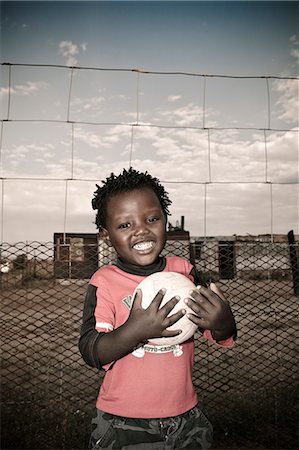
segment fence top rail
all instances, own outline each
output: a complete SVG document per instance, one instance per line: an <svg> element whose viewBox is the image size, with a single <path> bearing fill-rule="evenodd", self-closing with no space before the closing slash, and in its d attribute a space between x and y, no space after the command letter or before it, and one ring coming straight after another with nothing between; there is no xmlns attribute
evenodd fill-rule
<svg viewBox="0 0 299 450"><path fill-rule="evenodd" d="M116 68L110 67L110 68L83 66L77 66L54 64L21 63L9 62L2 62L1 65L4 66L40 67L49 68L58 68L67 69L103 71L122 72L129 72L145 74L160 75L178 75L199 77L206 78L220 78L243 79L270 79L293 80L299 80L299 76L285 76L263 75L245 75L241 76L226 74L205 74L193 72L171 71L159 71L147 70L139 68Z"/></svg>

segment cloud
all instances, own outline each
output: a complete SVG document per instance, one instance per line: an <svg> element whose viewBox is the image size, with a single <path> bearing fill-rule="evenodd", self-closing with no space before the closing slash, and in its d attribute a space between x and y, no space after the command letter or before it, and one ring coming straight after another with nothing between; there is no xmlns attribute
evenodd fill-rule
<svg viewBox="0 0 299 450"><path fill-rule="evenodd" d="M80 141L81 141L87 144L88 146L96 148L104 147L108 147L109 146L102 137L101 135L94 133L90 131L83 130L82 128L78 127L76 127L74 131L74 137Z"/></svg>
<svg viewBox="0 0 299 450"><path fill-rule="evenodd" d="M200 127L202 124L203 116L203 112L202 107L192 103L189 103L179 108L172 110L166 110L160 111L160 116L166 121L179 126L196 126ZM160 121L159 117L157 117L157 121Z"/></svg>
<svg viewBox="0 0 299 450"><path fill-rule="evenodd" d="M20 94L21 95L29 95L40 90L41 88L45 88L47 85L46 83L42 82L36 82L26 81L28 82L24 85L16 85L15 88L15 92Z"/></svg>
<svg viewBox="0 0 299 450"><path fill-rule="evenodd" d="M279 98L276 103L279 110L278 117L283 120L290 123L298 123L298 99L299 85L299 81L295 79L290 79L286 80L275 80L273 84L274 90L280 94Z"/></svg>
<svg viewBox="0 0 299 450"><path fill-rule="evenodd" d="M8 88L4 87L1 87L0 90L0 96L4 96L9 94L9 88L7 87ZM12 89L11 87L10 92L12 94L16 92L13 88Z"/></svg>
<svg viewBox="0 0 299 450"><path fill-rule="evenodd" d="M168 97L168 101L171 102L175 102L181 99L183 97L180 95L169 95Z"/></svg>
<svg viewBox="0 0 299 450"><path fill-rule="evenodd" d="M297 64L299 64L299 49L293 49L290 51L290 55L295 58Z"/></svg>
<svg viewBox="0 0 299 450"><path fill-rule="evenodd" d="M27 96L33 94L34 94L43 89L47 89L48 85L48 83L44 82L36 82L28 81L24 84L20 85L20 84L10 88L10 94L13 95ZM8 95L9 93L9 88L3 87L1 88L0 89L0 96Z"/></svg>
<svg viewBox="0 0 299 450"><path fill-rule="evenodd" d="M76 115L80 114L82 119L82 113L88 114L88 118L93 118L99 114L103 114L103 104L106 100L105 96L99 95L92 97L84 98L76 97L72 98L71 103L71 110L72 114L76 114Z"/></svg>
<svg viewBox="0 0 299 450"><path fill-rule="evenodd" d="M225 132L212 134L212 172L213 180L223 180L236 173L245 184L213 184L207 186L207 235L224 235L269 232L270 220L270 187L263 182L265 165L263 135L257 133L249 139L233 133L222 142ZM145 126L144 134L139 128L135 139L142 150L134 153L133 166L140 170L147 170L163 182L173 201L171 222L175 223L183 214L186 219L186 226L193 236L203 235L204 217L204 185L181 184L182 181L194 182L207 181L208 167L207 134L199 130L166 130ZM18 212L14 209L16 203L14 190L5 185L6 198L4 208L4 234L6 240L13 239L14 234L24 239L50 239L53 231L62 231L64 215L65 181L57 184L52 182L38 183L25 181L18 190ZM290 181L290 177L295 175L295 165L296 154L293 148L294 133L269 133L268 140L268 171L272 181ZM93 216L90 205L95 182L91 182L85 186L84 182L69 182L67 213L67 231L95 232L92 224ZM76 178L103 179L112 172L119 173L123 167L128 167L128 161L121 161L120 154L116 155L114 161L109 161L98 152L90 160L86 160L86 151L79 156L75 152L74 165ZM274 214L275 212L274 232L283 232L287 226L296 228L294 209L296 202L297 186L273 186ZM129 135L130 127L109 127L109 132L96 134L84 133L83 128L75 137L75 150L79 140L85 139L95 145L102 145L106 137L119 137L118 149L123 146L123 139ZM66 176L65 167L70 164L66 154L63 160L53 161L47 165L48 177L58 178ZM24 230L19 232L8 225L13 222L17 214L22 214L26 225L32 224L32 217L42 217L44 226L41 234L39 219L35 221L36 227L29 226ZM29 146L18 148L18 158L29 157ZM256 176L259 172L261 184L246 184L252 175ZM32 147L31 152L38 154L38 147ZM41 156L45 159L45 154L41 152ZM289 205L286 209L286 197ZM43 203L46 198L47 208ZM283 210L283 218L279 212Z"/></svg>
<svg viewBox="0 0 299 450"><path fill-rule="evenodd" d="M3 148L3 171L6 177L22 176L26 177L32 175L30 171L31 168L34 163L39 163L55 158L54 148L51 143L47 143L43 145L38 145L33 143L31 144L26 144L16 145L11 148ZM42 174L45 175L44 170L47 166L43 166L43 170ZM37 173L36 176L42 175L41 173Z"/></svg>
<svg viewBox="0 0 299 450"><path fill-rule="evenodd" d="M78 46L71 41L61 41L59 44L59 49L58 53L62 55L62 56L66 58L66 64L69 66L74 66L76 65L78 61L75 56L79 54L79 50Z"/></svg>
<svg viewBox="0 0 299 450"><path fill-rule="evenodd" d="M76 121L89 122L95 123L100 122L126 122L132 117L136 120L136 112L132 113L129 110L133 108L132 103L132 97L122 93L112 94L103 88L96 89L93 95L88 95L87 91L91 87L84 85L82 82L82 88L81 95L77 95L79 89L74 88L74 94L71 100L71 118Z"/></svg>
<svg viewBox="0 0 299 450"><path fill-rule="evenodd" d="M66 58L66 64L69 66L76 66L78 62L77 56L79 55L81 51L85 52L87 49L87 42L82 42L82 43L78 45L69 40L64 40L59 43L59 47L58 54L59 54Z"/></svg>
<svg viewBox="0 0 299 450"><path fill-rule="evenodd" d="M296 35L292 35L289 40L292 44L295 47L290 50L290 56L292 56L295 60L296 64L299 64L299 50L298 48L299 44L299 40L297 36Z"/></svg>

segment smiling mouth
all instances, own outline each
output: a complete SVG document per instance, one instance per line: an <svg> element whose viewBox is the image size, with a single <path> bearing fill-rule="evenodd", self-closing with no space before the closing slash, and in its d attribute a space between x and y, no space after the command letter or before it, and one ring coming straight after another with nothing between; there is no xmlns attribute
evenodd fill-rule
<svg viewBox="0 0 299 450"><path fill-rule="evenodd" d="M140 242L134 245L133 248L133 249L138 251L141 252L147 251L151 250L154 246L154 242L152 241L148 241L144 242Z"/></svg>

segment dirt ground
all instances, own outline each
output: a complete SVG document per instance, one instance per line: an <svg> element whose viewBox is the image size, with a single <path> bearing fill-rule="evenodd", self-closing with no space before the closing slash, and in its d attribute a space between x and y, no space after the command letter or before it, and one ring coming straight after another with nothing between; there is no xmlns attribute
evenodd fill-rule
<svg viewBox="0 0 299 450"><path fill-rule="evenodd" d="M2 362L1 373L2 449L87 449L90 422L101 377L96 370L88 368L81 359L77 345L86 285L86 281L38 281L29 285L2 289L1 312ZM249 280L234 279L220 284L230 300L238 326L238 340L234 349L225 350L205 342L198 335L195 355L194 382L200 398L204 402L215 429L215 449L298 449L298 346L295 339L298 334L298 298L293 295L291 281Z"/></svg>

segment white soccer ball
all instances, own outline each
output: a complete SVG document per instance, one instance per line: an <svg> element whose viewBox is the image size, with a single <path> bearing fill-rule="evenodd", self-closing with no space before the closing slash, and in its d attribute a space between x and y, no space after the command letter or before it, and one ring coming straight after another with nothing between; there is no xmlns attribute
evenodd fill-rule
<svg viewBox="0 0 299 450"><path fill-rule="evenodd" d="M194 283L188 278L180 273L172 272L158 272L148 276L141 282L139 284L136 289L141 289L142 293L142 306L145 310L150 304L160 289L165 288L166 292L160 306L161 307L168 301L175 296L179 296L180 300L173 308L169 315L171 315L182 309L194 314L194 312L185 304L184 299L190 296L190 290L194 289L195 287ZM198 326L195 324L185 315L174 324L167 329L170 330L174 329L178 330L182 330L182 333L173 337L166 337L150 339L149 342L160 346L169 345L176 345L184 342L193 336Z"/></svg>

